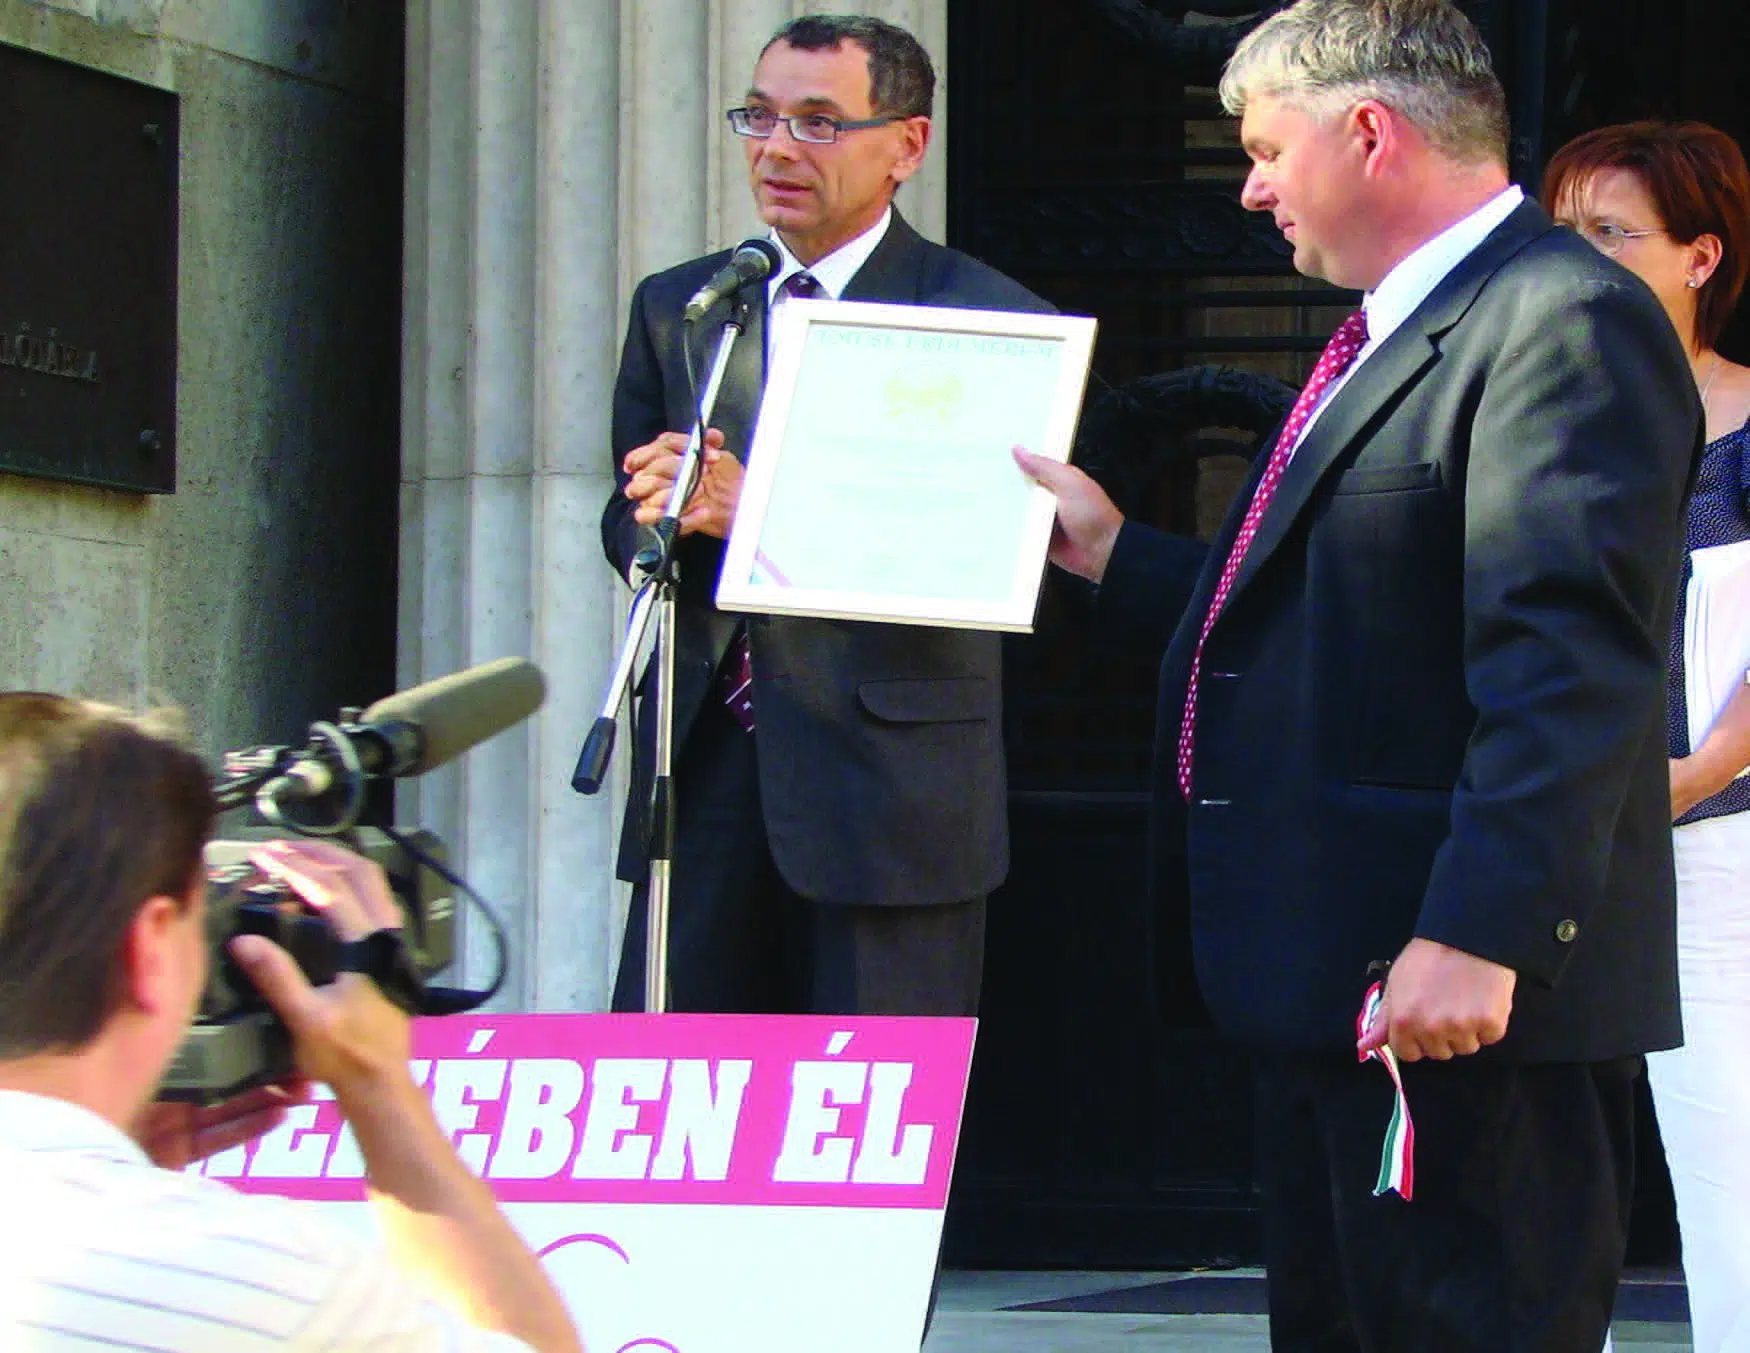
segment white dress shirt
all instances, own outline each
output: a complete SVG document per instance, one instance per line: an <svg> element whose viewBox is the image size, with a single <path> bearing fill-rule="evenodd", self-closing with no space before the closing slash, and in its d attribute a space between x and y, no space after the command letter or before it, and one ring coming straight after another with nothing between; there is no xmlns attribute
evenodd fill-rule
<svg viewBox="0 0 1750 1353"><path fill-rule="evenodd" d="M883 239L891 223L893 213L890 205L871 228L807 267L797 260L774 230L769 237L780 253L780 267L768 281L768 322L766 328L767 352L770 356L774 328L769 319L793 298L780 289L786 280L797 273L807 271L820 284L826 297L837 300Z"/></svg>
<svg viewBox="0 0 1750 1353"><path fill-rule="evenodd" d="M131 1139L100 1116L64 1100L0 1090L0 1348L9 1353L164 1353L273 1353L358 1350L386 1353L529 1353L521 1341L479 1330L419 1295L392 1265L381 1247L331 1221L308 1204L238 1193L217 1181L155 1167Z"/></svg>
<svg viewBox="0 0 1750 1353"><path fill-rule="evenodd" d="M1525 199L1522 190L1515 184L1405 257L1386 276L1374 291L1364 297L1362 307L1367 319L1368 340L1346 372L1331 383L1302 430L1293 450L1299 450L1324 409L1374 352L1412 315L1435 288L1497 229Z"/></svg>

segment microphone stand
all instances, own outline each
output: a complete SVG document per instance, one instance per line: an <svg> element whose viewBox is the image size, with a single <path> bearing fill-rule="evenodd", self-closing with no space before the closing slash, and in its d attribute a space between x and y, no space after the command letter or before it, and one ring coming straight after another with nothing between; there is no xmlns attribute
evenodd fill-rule
<svg viewBox="0 0 1750 1353"><path fill-rule="evenodd" d="M667 951L676 833L676 805L673 781L674 673L678 568L675 553L680 534L680 515L695 485L703 458L703 440L736 342L746 330L751 303L739 292L720 336L705 388L697 404L697 417L662 519L652 528L653 539L636 555L635 564L645 576L635 593L622 649L601 710L586 739L571 781L575 791L593 796L602 787L616 736L618 714L630 692L636 659L654 617L657 636L657 697L654 774L651 795L649 879L648 883L645 970L645 1011L662 1014L668 1002Z"/></svg>

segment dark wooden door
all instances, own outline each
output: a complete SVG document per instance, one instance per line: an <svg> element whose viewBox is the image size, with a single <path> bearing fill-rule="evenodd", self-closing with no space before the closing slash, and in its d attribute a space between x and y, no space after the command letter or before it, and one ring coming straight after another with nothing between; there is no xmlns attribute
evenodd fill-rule
<svg viewBox="0 0 1750 1353"><path fill-rule="evenodd" d="M1085 588L1053 574L1034 634L1008 642L1006 690L1014 858L1010 880L992 900L982 1028L946 1245L950 1262L972 1266L1147 1267L1257 1261L1259 1250L1245 1067L1212 1031L1197 999L1176 900L1144 897L1146 774L1152 734L1154 674L1149 664L1091 645ZM1128 512L1174 530L1209 534L1222 514L1267 416L1272 383L1294 389L1353 296L1297 277L1272 223L1237 204L1246 162L1212 88L1231 41L1270 7L1242 0L952 0L950 241L1023 281L1065 310L1101 320L1082 453ZM1514 177L1533 190L1548 152L1580 130L1637 115L1704 116L1742 137L1750 131L1735 33L1741 0L1474 0L1463 5L1491 47L1514 108ZM1646 1261L1674 1254L1669 1195L1655 1137L1645 1151L1635 1255ZM1235 386L1235 369L1264 379Z"/></svg>
<svg viewBox="0 0 1750 1353"><path fill-rule="evenodd" d="M1050 577L1035 634L1008 642L1005 690L1014 854L1009 883L992 899L982 1028L947 1239L949 1261L973 1265L1141 1267L1256 1260L1259 1247L1245 1068L1210 1028L1191 979L1188 945L1170 898L1150 908L1144 884L1147 778L1154 719L1154 665L1089 643L1085 624L1089 595L1075 580ZM1216 368L1252 371L1292 389L1353 297L1298 278L1271 222L1238 206L1244 159L1212 88L1221 59L1222 31L1170 33L1166 50L1151 41L1178 16L1105 0L961 0L950 8L953 105L950 218L953 242L1023 281L1067 311L1098 316L1100 329L1081 452L1129 513L1176 530L1208 534L1221 516L1260 429L1277 414L1194 408L1246 400ZM1164 401L1150 379L1197 368L1209 376Z"/></svg>

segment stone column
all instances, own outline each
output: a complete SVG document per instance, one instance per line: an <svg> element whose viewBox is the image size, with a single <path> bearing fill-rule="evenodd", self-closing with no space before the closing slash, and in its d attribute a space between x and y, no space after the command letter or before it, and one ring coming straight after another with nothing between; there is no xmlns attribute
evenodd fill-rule
<svg viewBox="0 0 1750 1353"><path fill-rule="evenodd" d="M404 686L505 654L533 654L535 246L536 8L461 0L426 0L409 6L406 364L404 369L401 682ZM531 1005L537 984L529 964L540 903L535 889L535 725L515 729L401 792L399 814L440 832L469 881L504 913L516 964L506 1003ZM466 979L481 981L491 964L484 929L468 918Z"/></svg>
<svg viewBox="0 0 1750 1353"><path fill-rule="evenodd" d="M548 675L549 699L539 717L402 790L400 818L438 830L468 878L507 915L513 972L498 1005L522 1009L605 1009L626 899L611 870L630 739L619 740L614 791L589 800L572 793L568 779L618 650L628 592L602 558L597 520L612 484L609 427L613 378L631 290L642 276L756 232L741 157L722 115L740 97L764 40L792 14L835 6L764 0L409 0L400 674L404 686L512 652L532 656ZM941 64L947 0L889 0L865 8L914 27ZM941 137L932 167L906 190L905 212L938 239L945 213ZM481 981L491 962L482 926L468 925L466 978Z"/></svg>
<svg viewBox="0 0 1750 1353"><path fill-rule="evenodd" d="M620 587L603 559L598 521L614 482L607 452L609 415L623 307L619 296L618 167L620 154L618 0L542 0L536 237L537 273L535 370L537 483L534 588L536 654L550 677L548 702L537 728L536 819L532 842L538 908L520 962L535 975L531 1009L606 1009L623 916L622 889L613 879L614 839L630 756L630 737L621 737L612 786L596 798L582 798L568 784L582 739L596 715L619 646L624 610Z"/></svg>
<svg viewBox="0 0 1750 1353"><path fill-rule="evenodd" d="M205 753L295 737L306 724L392 684L396 305L401 219L394 101L401 97L399 16L389 6L287 5L278 0L0 0L0 44L173 93L179 101L175 381L177 486L161 496L0 473L0 688L47 689L129 704L178 704ZM132 362L137 336L98 340L101 364ZM82 241L68 241L68 277L88 277L95 266ZM54 316L16 310L17 296L6 301L4 324L56 325ZM72 122L55 144L73 161L89 150Z"/></svg>
<svg viewBox="0 0 1750 1353"><path fill-rule="evenodd" d="M405 686L468 665L463 625L469 581L464 563L471 436L467 421L469 366L471 235L472 79L471 0L421 0L408 6L407 24L403 386L398 659L399 682ZM417 821L443 834L465 866L465 844L456 837L462 814L460 767L452 767L400 788L397 807L403 822Z"/></svg>
<svg viewBox="0 0 1750 1353"><path fill-rule="evenodd" d="M709 192L710 248L728 247L747 237L766 233L752 206L745 156L737 138L729 130L723 114L727 108L742 105L759 52L775 30L803 10L790 0L712 0L712 51L715 55L709 70L710 97L707 139L710 155L708 178Z"/></svg>

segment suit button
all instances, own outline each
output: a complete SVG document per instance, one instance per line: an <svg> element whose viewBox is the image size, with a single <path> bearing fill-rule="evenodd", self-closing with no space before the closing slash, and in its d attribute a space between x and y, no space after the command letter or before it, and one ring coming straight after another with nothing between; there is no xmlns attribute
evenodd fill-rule
<svg viewBox="0 0 1750 1353"><path fill-rule="evenodd" d="M1577 937L1579 930L1578 923L1571 919L1564 919L1555 926L1554 934L1557 941L1564 944L1572 943Z"/></svg>

